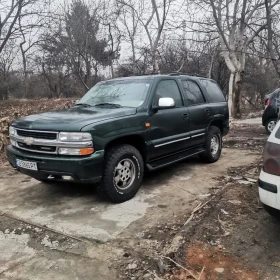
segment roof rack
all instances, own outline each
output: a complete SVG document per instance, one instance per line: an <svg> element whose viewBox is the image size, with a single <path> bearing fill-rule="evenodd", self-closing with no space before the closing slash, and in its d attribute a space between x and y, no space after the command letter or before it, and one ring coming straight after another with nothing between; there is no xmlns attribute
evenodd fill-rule
<svg viewBox="0 0 280 280"><path fill-rule="evenodd" d="M173 72L172 72L168 75L173 76L178 76L182 75L193 76L198 77L207 78L207 77L197 74L184 73L175 71Z"/></svg>

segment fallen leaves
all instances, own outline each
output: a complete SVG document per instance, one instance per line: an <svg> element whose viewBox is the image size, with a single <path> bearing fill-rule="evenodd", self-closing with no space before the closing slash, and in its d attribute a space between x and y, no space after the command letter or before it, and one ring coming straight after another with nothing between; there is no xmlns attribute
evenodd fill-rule
<svg viewBox="0 0 280 280"><path fill-rule="evenodd" d="M9 143L8 130L9 124L14 120L22 117L28 115L44 112L55 110L63 109L72 107L75 103L77 99L62 98L64 99L50 99L28 100L13 100L1 101L0 106L0 164L5 161L4 153L5 147Z"/></svg>

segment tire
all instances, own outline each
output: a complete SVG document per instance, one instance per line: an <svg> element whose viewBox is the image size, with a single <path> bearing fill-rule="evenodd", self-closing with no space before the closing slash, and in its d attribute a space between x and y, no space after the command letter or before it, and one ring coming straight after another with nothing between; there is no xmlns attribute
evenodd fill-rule
<svg viewBox="0 0 280 280"><path fill-rule="evenodd" d="M263 207L266 211L268 213L273 217L278 220L280 220L280 210L273 208L267 205L263 204Z"/></svg>
<svg viewBox="0 0 280 280"><path fill-rule="evenodd" d="M109 200L115 203L120 203L128 200L135 196L139 189L141 185L143 179L144 171L144 166L143 159L139 151L134 147L125 143L124 145L119 145L112 148L106 153L105 159L105 163L102 182L101 187L102 192L104 193Z"/></svg>
<svg viewBox="0 0 280 280"><path fill-rule="evenodd" d="M210 128L209 126L207 137L204 146L205 151L199 156L206 162L209 163L213 163L219 160L221 154L222 148L222 139L221 132L219 128L215 126L211 126ZM216 146L213 145L215 144L211 141L216 141Z"/></svg>
<svg viewBox="0 0 280 280"><path fill-rule="evenodd" d="M267 134L270 135L274 128L277 122L277 119L275 118L271 119L270 119L266 122L265 127Z"/></svg>

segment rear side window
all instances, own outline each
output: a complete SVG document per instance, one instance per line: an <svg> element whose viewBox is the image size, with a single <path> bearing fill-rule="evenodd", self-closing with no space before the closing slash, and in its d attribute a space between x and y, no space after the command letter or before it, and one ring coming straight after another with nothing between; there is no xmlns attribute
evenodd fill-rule
<svg viewBox="0 0 280 280"><path fill-rule="evenodd" d="M183 104L181 95L179 89L175 80L164 80L159 83L159 84L156 91L155 102L155 104L158 104L159 98L169 97L174 99L176 107L182 107Z"/></svg>
<svg viewBox="0 0 280 280"><path fill-rule="evenodd" d="M189 105L193 105L205 103L205 99L199 87L195 82L189 80L185 81L187 80L183 81L182 82L185 91L184 96L185 94L185 99L187 99Z"/></svg>
<svg viewBox="0 0 280 280"><path fill-rule="evenodd" d="M200 79L202 80L200 80L202 84L205 88L207 90L210 101L214 103L219 102L225 102L225 98L221 90L217 84L215 82L208 80Z"/></svg>

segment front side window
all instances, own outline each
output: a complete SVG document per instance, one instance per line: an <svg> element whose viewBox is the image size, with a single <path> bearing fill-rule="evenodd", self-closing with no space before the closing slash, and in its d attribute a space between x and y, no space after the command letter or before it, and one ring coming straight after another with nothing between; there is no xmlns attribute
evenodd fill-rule
<svg viewBox="0 0 280 280"><path fill-rule="evenodd" d="M86 104L90 106L96 106L104 104L110 104L118 106L129 107L137 107L141 106L144 102L146 98L147 94L152 83L152 80L138 79L140 80L115 80L98 83L97 85L90 89L78 103L82 104Z"/></svg>
<svg viewBox="0 0 280 280"><path fill-rule="evenodd" d="M175 103L176 107L181 107L183 104L181 95L177 84L175 80L162 80L158 85L156 92L154 103L155 104L157 105L160 98L164 98L166 97L173 98Z"/></svg>
<svg viewBox="0 0 280 280"><path fill-rule="evenodd" d="M205 103L205 99L199 87L195 82L189 80L187 81L182 81L183 86L185 91L185 99L187 99L189 105L195 105Z"/></svg>

